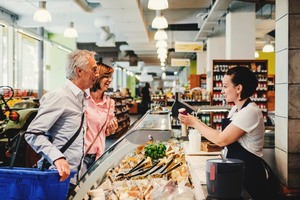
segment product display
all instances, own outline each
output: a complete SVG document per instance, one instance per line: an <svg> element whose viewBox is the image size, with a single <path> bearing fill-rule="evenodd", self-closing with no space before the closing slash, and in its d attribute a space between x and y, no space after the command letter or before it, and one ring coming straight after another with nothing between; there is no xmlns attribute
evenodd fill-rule
<svg viewBox="0 0 300 200"><path fill-rule="evenodd" d="M181 144L178 140L172 140L172 139L166 142L149 142L146 144L139 146L132 152L126 155L117 166L113 167L106 173L106 177L104 180L96 190L101 189L105 191L106 199L159 199L167 197L171 198L179 195L183 195L193 196L192 185L190 180L190 176ZM156 153L159 153L160 157L151 155L151 150ZM171 189L173 191L171 195L169 194ZM161 148L161 153L158 152ZM163 155L163 150L166 153Z"/></svg>
<svg viewBox="0 0 300 200"><path fill-rule="evenodd" d="M122 172L124 175L115 176L111 176L113 182L124 183L125 181L132 190L130 183L137 178L143 177L149 173L153 173L154 168L148 171L144 171L155 164L155 167L162 166L170 159L173 152L170 146L173 148L175 154L179 148L174 144L171 145L165 142L170 141L172 134L170 113L161 113L159 114L148 111L145 115L138 119L123 136L106 150L98 160L90 167L85 175L81 179L75 191L74 198L77 199L87 199L89 198L88 194L90 190L98 189L107 178L109 172L116 175ZM135 171L134 173L127 173L133 168L142 161L143 163L142 168L141 166L142 171ZM184 154L179 153L178 161L176 168L184 167L184 162L180 164ZM145 155L145 148L151 156L156 157L155 155L163 156L163 158L153 159ZM151 146L151 150L146 146L152 144L157 147L152 156L152 145ZM166 171L162 172L164 177L170 175L173 170L169 173ZM151 175L148 175L149 179L151 179ZM165 150L165 157L163 155ZM175 162L176 157L172 163ZM158 174L160 171L156 170ZM126 179L124 179L127 172ZM122 195L126 196L128 193ZM136 173L143 173L144 174L138 174ZM127 180L128 178L132 181Z"/></svg>

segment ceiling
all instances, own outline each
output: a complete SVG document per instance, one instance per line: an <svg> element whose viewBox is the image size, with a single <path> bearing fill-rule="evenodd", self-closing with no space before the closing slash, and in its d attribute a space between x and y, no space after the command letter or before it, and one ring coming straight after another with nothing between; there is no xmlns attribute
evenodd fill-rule
<svg viewBox="0 0 300 200"><path fill-rule="evenodd" d="M9 11L17 16L16 24L21 27L32 28L43 26L46 31L58 34L62 34L70 22L74 22L74 25L78 32L77 44L79 48L95 50L101 57L108 56L129 68L128 60L132 55L136 55L144 70L160 72L160 63L157 57L154 36L156 30L151 28L151 23L155 16L157 11L147 9L148 0L47 0L46 6L52 16L52 22L45 24L40 24L33 21L33 15L39 6L39 0L0 0L0 7L5 10ZM173 50L175 41L184 41L188 42L197 41L205 41L208 31L201 32L204 17L211 11L213 2L220 2L221 6L227 3L226 7L220 15L220 10L216 10L218 21L224 21L227 7L237 3L245 3L254 2L256 5L257 16L256 23L256 49L262 49L266 39L274 40L275 19L274 21L275 0L237 1L229 0L168 0L169 4L169 9L161 11L170 25L167 30L168 39L169 56L181 58L196 57L190 53L175 53ZM128 44L130 51L120 51L119 48L123 44ZM110 34L103 34L105 29ZM136 68L137 72L142 68ZM206 36L201 36L206 32ZM209 27L213 30L215 27Z"/></svg>

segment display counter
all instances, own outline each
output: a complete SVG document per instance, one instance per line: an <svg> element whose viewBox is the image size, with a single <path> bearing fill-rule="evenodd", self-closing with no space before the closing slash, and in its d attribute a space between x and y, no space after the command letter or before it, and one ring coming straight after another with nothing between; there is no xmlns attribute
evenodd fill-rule
<svg viewBox="0 0 300 200"><path fill-rule="evenodd" d="M97 188L108 188L112 185L116 184L116 177L121 174L126 174L129 170L123 172L119 165L125 166L131 162L137 151L142 151L140 147L144 148L149 141L150 140L163 142L167 144L167 150L166 155L179 149L177 148L182 148L184 152L175 158L181 160L172 164L180 170L176 172L174 170L169 177L173 178L177 185L183 179L187 178L185 184L185 189L192 191L193 198L191 199L202 200L207 199L206 180L206 163L207 159L220 158L220 153L193 155L186 153L186 145L187 141L180 140L172 138L173 133L171 127L170 113L165 111L159 112L155 111L155 112L148 111L145 115L136 121L130 128L128 132L107 149L103 155L90 167L86 174L84 174L74 192L70 197L70 199L92 199L91 192L97 191ZM120 198L120 193L133 186L134 181L138 180L142 185L137 186L141 192L143 190L154 189L149 187L150 183L155 185L159 183L153 183L152 179L160 178L162 180L170 181L161 176L155 177L143 174L143 180L123 178L121 175L118 182L119 186L122 185L122 187L116 195L116 199L150 199L149 197L133 198L126 197ZM186 177L181 177L182 172L187 170ZM186 194L188 194L185 199L190 199L190 193L188 190ZM250 196L245 192L243 192L243 198ZM169 163L168 157L160 160L167 160L165 164ZM133 165L131 165L128 169L135 167L137 162ZM175 163L182 162L182 166L178 166ZM126 181L126 188L124 184L122 181ZM175 150L170 152L170 148ZM153 161L152 165L157 165ZM110 179L108 174L112 175ZM114 199L110 197L109 199Z"/></svg>
<svg viewBox="0 0 300 200"><path fill-rule="evenodd" d="M103 181L106 176L107 171L117 166L124 157L135 150L138 146L145 143L151 139L159 141L168 141L171 137L171 127L170 112L153 112L149 111L134 123L129 129L127 133L120 138L104 152L104 153L89 169L82 177L78 185L75 189L75 193L70 196L70 199L89 199L88 192L92 189L97 188Z"/></svg>

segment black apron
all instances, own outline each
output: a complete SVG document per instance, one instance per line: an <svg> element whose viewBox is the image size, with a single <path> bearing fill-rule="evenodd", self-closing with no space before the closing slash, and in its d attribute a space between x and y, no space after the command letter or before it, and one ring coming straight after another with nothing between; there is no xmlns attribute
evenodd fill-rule
<svg viewBox="0 0 300 200"><path fill-rule="evenodd" d="M231 158L243 160L245 164L244 185L244 186L248 193L252 196L254 200L257 200L266 199L266 193L267 183L265 170L261 158L255 155L247 150L237 141L227 146L228 151L227 156L227 158ZM222 130L224 130L231 122L230 118L226 118L222 120ZM241 109L242 109L248 105L251 101L252 100L248 99L247 100L243 105Z"/></svg>

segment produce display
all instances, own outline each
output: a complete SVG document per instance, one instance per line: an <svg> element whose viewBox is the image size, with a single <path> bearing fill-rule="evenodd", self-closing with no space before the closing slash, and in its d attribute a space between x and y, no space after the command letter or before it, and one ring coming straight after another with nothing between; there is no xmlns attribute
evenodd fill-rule
<svg viewBox="0 0 300 200"><path fill-rule="evenodd" d="M172 139L166 142L152 141L139 146L132 152L123 158L118 165L108 170L105 178L98 188L90 191L89 193L92 198L97 194L97 199L104 199L113 200L122 199L126 200L135 199L141 200L160 199L194 199L193 185L192 184L182 145L177 139Z"/></svg>
<svg viewBox="0 0 300 200"><path fill-rule="evenodd" d="M153 144L153 143L146 146L145 147L145 156L150 157L153 159L157 159L162 158L166 156L166 147L163 143Z"/></svg>

